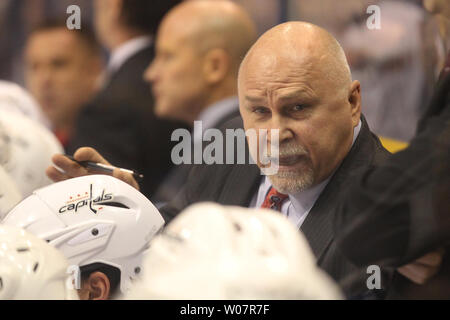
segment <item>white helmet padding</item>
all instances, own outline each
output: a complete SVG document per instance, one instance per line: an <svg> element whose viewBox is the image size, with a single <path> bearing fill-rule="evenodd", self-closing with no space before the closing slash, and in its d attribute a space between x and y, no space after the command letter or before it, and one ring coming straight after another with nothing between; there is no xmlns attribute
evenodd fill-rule
<svg viewBox="0 0 450 320"><path fill-rule="evenodd" d="M36 189L43 187L53 182L46 176L45 171L52 163L51 159L54 154L63 152L63 148L52 133L49 130L38 123L24 116L19 114L2 111L0 118L0 164L5 169L16 184L23 196L27 197Z"/></svg>
<svg viewBox="0 0 450 320"><path fill-rule="evenodd" d="M74 300L78 300L78 295L76 291L69 286L68 262L60 252L42 240L22 229L12 226L0 225L0 300L10 299L19 300L61 300L65 299Z"/></svg>
<svg viewBox="0 0 450 320"><path fill-rule="evenodd" d="M22 196L16 185L11 178L6 172L0 164L0 222L6 214L16 205L22 200Z"/></svg>
<svg viewBox="0 0 450 320"><path fill-rule="evenodd" d="M36 191L29 197L16 206L4 219L3 223L22 227L48 242L62 251L72 265L86 266L96 263L102 263L119 269L121 274L120 288L123 293L141 269L142 253L148 246L148 242L164 226L164 221L159 212L147 198L134 188L120 180L106 175L92 175L72 179L52 185Z"/></svg>
<svg viewBox="0 0 450 320"><path fill-rule="evenodd" d="M208 203L191 206L167 226L163 233L154 238L144 259L143 280L135 284L125 299L289 299L338 299L343 297L337 286L328 275L316 266L315 258L304 236L283 216L269 210L261 209L248 209L237 207L227 207Z"/></svg>

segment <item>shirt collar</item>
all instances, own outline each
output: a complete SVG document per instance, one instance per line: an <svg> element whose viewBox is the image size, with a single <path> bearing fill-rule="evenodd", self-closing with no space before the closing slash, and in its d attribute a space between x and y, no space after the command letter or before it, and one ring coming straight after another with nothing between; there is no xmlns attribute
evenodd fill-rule
<svg viewBox="0 0 450 320"><path fill-rule="evenodd" d="M140 36L127 41L112 51L111 56L108 63L108 68L107 66L108 71L112 73L120 69L121 66L130 58L135 54L145 48L149 46L152 42L152 36Z"/></svg>
<svg viewBox="0 0 450 320"><path fill-rule="evenodd" d="M237 96L233 96L219 101L209 106L203 111L200 114L197 121L202 121L202 126L204 130L215 127L220 119L229 114L235 110L238 110L239 106L239 101Z"/></svg>
<svg viewBox="0 0 450 320"><path fill-rule="evenodd" d="M356 140L359 135L362 125L361 119L358 124L354 129L352 144L352 148Z"/></svg>

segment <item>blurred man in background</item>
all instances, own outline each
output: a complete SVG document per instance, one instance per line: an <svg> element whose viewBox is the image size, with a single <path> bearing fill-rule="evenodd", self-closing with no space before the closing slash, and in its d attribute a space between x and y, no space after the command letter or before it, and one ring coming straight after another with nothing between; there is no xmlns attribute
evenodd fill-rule
<svg viewBox="0 0 450 320"><path fill-rule="evenodd" d="M256 28L252 20L242 7L230 1L212 1L196 0L182 3L171 11L162 21L156 40L156 58L145 73L145 79L151 83L156 102L155 111L158 116L182 121L191 126L196 121L201 121L203 131L207 129L220 127L229 120L239 116L239 107L236 82L240 62L256 38ZM175 168L158 191L157 198L161 201L168 201L176 195L185 181L191 166L182 165ZM203 132L194 137L194 143L201 144Z"/></svg>
<svg viewBox="0 0 450 320"><path fill-rule="evenodd" d="M154 35L161 19L168 10L181 1L177 0L160 0L156 1L138 0L96 0L94 7L94 22L97 35L101 43L110 53L103 89L81 112L76 127L74 137L69 147L69 153L82 146L91 146L99 150L110 159L112 164L122 167L135 169L144 175L145 179L142 184L142 192L151 199L156 189L172 166L170 155L171 146L170 142L171 132L180 125L159 119L153 114L153 98L148 86L143 79L143 73L153 59L154 51Z"/></svg>
<svg viewBox="0 0 450 320"><path fill-rule="evenodd" d="M40 25L31 32L27 40L25 54L25 70L27 86L40 105L43 111L51 123L51 127L62 144L67 147L73 134L76 120L81 109L96 93L103 66L100 47L96 41L94 34L86 25L79 30L68 30L65 21L47 21Z"/></svg>

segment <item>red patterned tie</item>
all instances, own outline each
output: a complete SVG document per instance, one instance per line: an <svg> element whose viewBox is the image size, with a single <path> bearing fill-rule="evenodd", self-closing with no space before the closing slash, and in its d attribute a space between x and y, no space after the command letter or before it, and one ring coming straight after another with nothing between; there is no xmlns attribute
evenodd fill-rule
<svg viewBox="0 0 450 320"><path fill-rule="evenodd" d="M281 211L281 207L283 202L288 198L288 195L280 193L274 188L272 187L266 196L266 197L261 207L262 208L266 208L278 211Z"/></svg>

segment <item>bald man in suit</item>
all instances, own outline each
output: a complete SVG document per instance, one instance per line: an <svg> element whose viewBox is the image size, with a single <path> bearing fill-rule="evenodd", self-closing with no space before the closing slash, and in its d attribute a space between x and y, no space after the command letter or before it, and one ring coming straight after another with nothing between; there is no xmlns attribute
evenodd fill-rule
<svg viewBox="0 0 450 320"><path fill-rule="evenodd" d="M361 102L360 85L358 81L352 81L350 71L342 48L328 32L311 24L300 22L292 22L277 26L264 34L249 51L240 67L238 82L240 111L242 116L227 123L223 128L252 129L259 133L263 130L279 129L279 150L278 171L266 176L260 174L266 165L257 159L256 164L198 165L193 168L184 188L173 201L160 210L167 223L188 205L203 201L212 201L227 205L271 208L280 212L305 234L320 266L342 285L348 296L352 297L368 290L365 279L356 283L348 278L359 269L343 256L336 245L332 223L336 205L347 184L366 168L381 163L389 154L381 145L377 137L371 133L368 125L361 113ZM63 175L51 167L47 173L56 181L69 177L89 173L69 160L59 156L54 158L54 163L66 171ZM76 160L93 160L107 163L94 149L79 149L75 155ZM137 183L131 177L117 171L113 174L137 187Z"/></svg>

